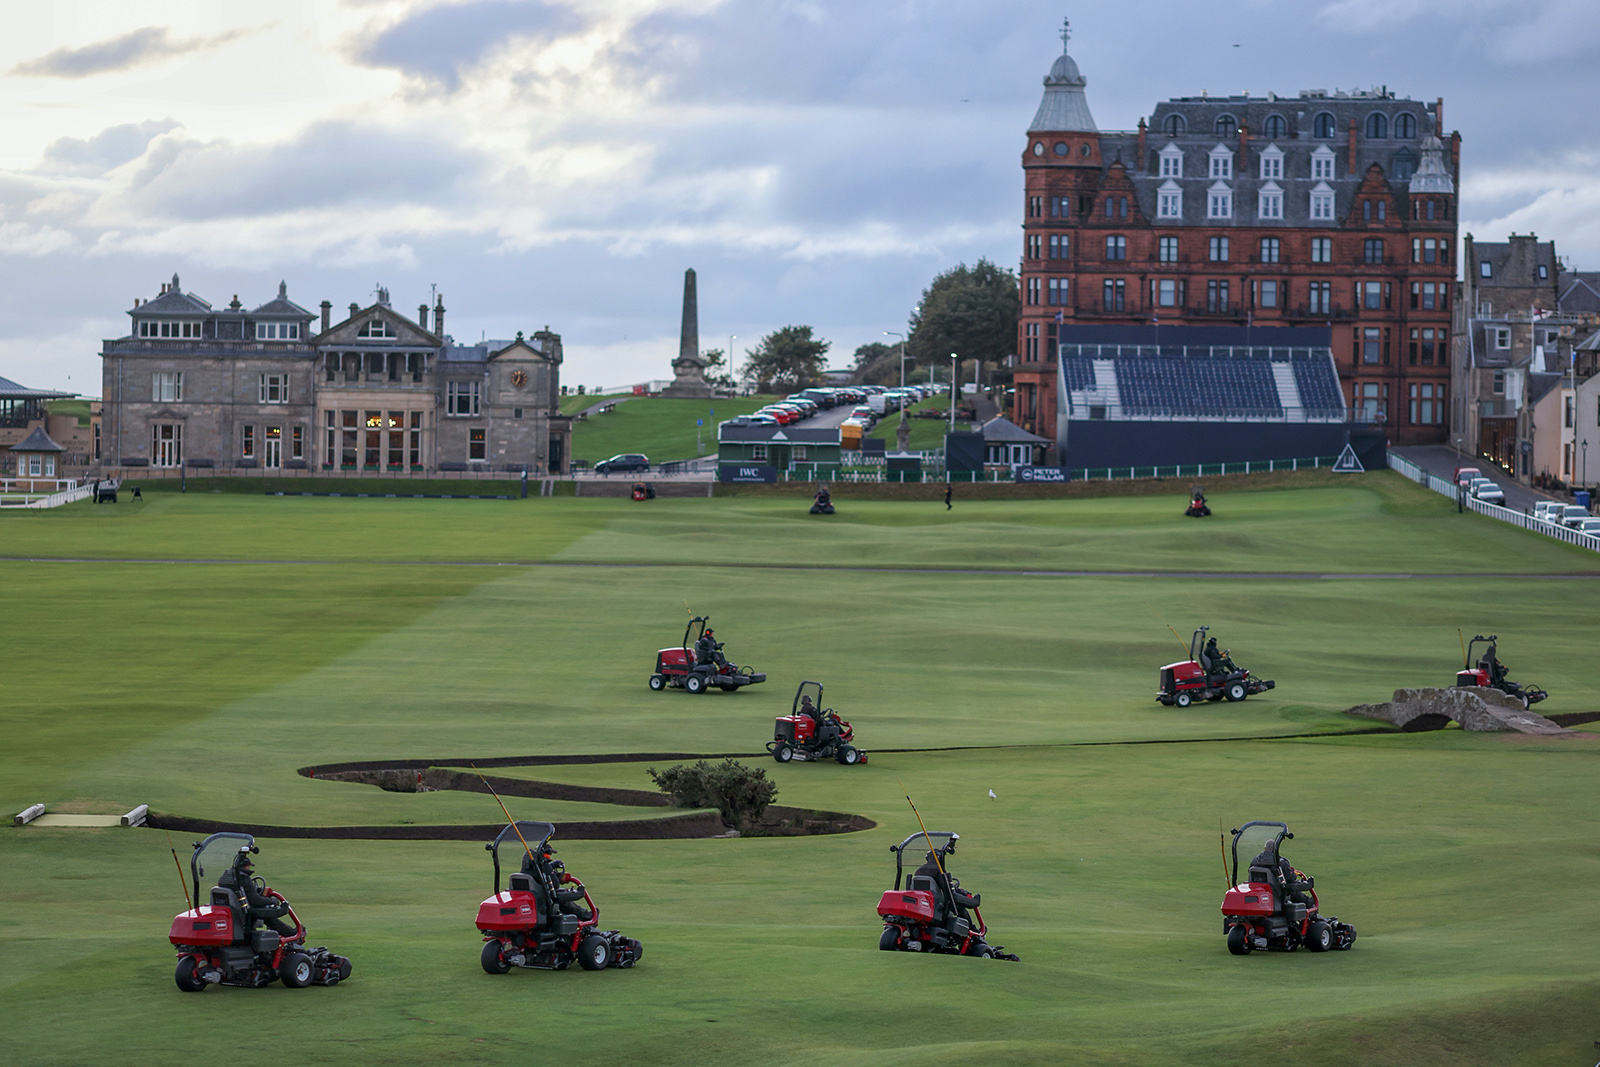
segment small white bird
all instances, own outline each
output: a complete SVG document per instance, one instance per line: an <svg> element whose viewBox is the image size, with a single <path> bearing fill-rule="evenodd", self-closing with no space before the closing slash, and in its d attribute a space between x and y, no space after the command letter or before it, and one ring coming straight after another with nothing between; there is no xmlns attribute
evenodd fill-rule
<svg viewBox="0 0 1600 1067"><path fill-rule="evenodd" d="M991 788L988 792L989 797L992 799L998 799L994 791Z"/></svg>

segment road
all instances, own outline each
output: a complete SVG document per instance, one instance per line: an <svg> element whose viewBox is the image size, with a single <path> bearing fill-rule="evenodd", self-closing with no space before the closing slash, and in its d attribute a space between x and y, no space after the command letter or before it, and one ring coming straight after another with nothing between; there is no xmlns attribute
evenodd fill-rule
<svg viewBox="0 0 1600 1067"><path fill-rule="evenodd" d="M1530 513L1536 501L1560 499L1553 495L1533 490L1515 481L1503 471L1485 460L1474 460L1470 455L1458 461L1456 450L1446 446L1408 446L1391 448L1395 454L1416 464L1430 473L1447 480L1451 479L1458 466L1476 466L1499 484L1506 496L1505 507Z"/></svg>

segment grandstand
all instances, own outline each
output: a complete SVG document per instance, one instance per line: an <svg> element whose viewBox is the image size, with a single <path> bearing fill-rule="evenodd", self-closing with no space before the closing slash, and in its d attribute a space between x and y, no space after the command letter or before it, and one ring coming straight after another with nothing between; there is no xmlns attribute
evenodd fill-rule
<svg viewBox="0 0 1600 1067"><path fill-rule="evenodd" d="M1059 337L1059 451L1067 467L1136 466L1302 458L1338 454L1347 439L1347 413L1332 354L1329 328L1062 326Z"/></svg>

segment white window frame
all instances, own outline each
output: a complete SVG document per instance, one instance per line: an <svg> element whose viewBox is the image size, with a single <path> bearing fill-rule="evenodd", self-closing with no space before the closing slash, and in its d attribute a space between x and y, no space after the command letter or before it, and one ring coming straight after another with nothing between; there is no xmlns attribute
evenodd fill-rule
<svg viewBox="0 0 1600 1067"><path fill-rule="evenodd" d="M154 371L152 375L152 402L163 403L182 402L183 371Z"/></svg>
<svg viewBox="0 0 1600 1067"><path fill-rule="evenodd" d="M197 340L202 339L203 322L186 320L144 320L139 323L138 336L142 338Z"/></svg>
<svg viewBox="0 0 1600 1067"><path fill-rule="evenodd" d="M766 462L768 458L768 446L764 444L757 444L752 446L752 453L751 457L753 462Z"/></svg>
<svg viewBox="0 0 1600 1067"><path fill-rule="evenodd" d="M1333 189L1324 182L1320 182L1311 189L1309 207L1311 221L1333 221L1335 216L1335 198Z"/></svg>
<svg viewBox="0 0 1600 1067"><path fill-rule="evenodd" d="M299 340L299 323L256 322L255 327L256 340L286 341Z"/></svg>
<svg viewBox="0 0 1600 1067"><path fill-rule="evenodd" d="M1219 180L1209 187L1207 198L1207 219L1231 219L1233 215L1233 197L1231 188L1225 183Z"/></svg>
<svg viewBox="0 0 1600 1067"><path fill-rule="evenodd" d="M1159 152L1160 161L1159 170L1159 176L1163 178L1179 178L1183 176L1183 152L1174 143L1170 143Z"/></svg>
<svg viewBox="0 0 1600 1067"><path fill-rule="evenodd" d="M1327 145L1321 145L1311 155L1311 176L1313 180L1330 180L1334 178L1335 164L1336 160L1334 152Z"/></svg>
<svg viewBox="0 0 1600 1067"><path fill-rule="evenodd" d="M1182 200L1183 196L1181 186L1170 178L1158 188L1158 210L1157 217L1165 219L1181 219L1183 212Z"/></svg>
<svg viewBox="0 0 1600 1067"><path fill-rule="evenodd" d="M1208 177L1215 179L1227 179L1232 177L1233 154L1225 145L1219 144L1209 152Z"/></svg>
<svg viewBox="0 0 1600 1067"><path fill-rule="evenodd" d="M1169 263L1179 262L1180 251L1179 240L1176 236L1161 236L1158 241L1158 262ZM1170 249L1171 253L1170 258L1166 253Z"/></svg>
<svg viewBox="0 0 1600 1067"><path fill-rule="evenodd" d="M1260 157L1260 170L1259 177L1263 180L1281 180L1283 176L1283 164L1284 152L1275 145L1270 145L1262 151Z"/></svg>
<svg viewBox="0 0 1600 1067"><path fill-rule="evenodd" d="M1283 195L1281 187L1274 182L1269 181L1258 190L1258 217L1264 219L1281 220L1283 216Z"/></svg>
<svg viewBox="0 0 1600 1067"><path fill-rule="evenodd" d="M1313 238L1311 245L1311 263L1332 263L1332 238Z"/></svg>
<svg viewBox="0 0 1600 1067"><path fill-rule="evenodd" d="M258 386L258 403L263 404L281 405L289 403L289 376L285 374L270 374L264 373L259 375Z"/></svg>
<svg viewBox="0 0 1600 1067"><path fill-rule="evenodd" d="M1509 326L1492 326L1494 344L1495 350L1509 350L1511 347L1511 330Z"/></svg>
<svg viewBox="0 0 1600 1067"><path fill-rule="evenodd" d="M364 339L395 339L397 334L392 324L383 319L375 318L363 324L358 332L358 337Z"/></svg>
<svg viewBox="0 0 1600 1067"><path fill-rule="evenodd" d="M481 383L476 381L452 381L447 383L447 400L446 415L453 417L473 417L479 414L481 403Z"/></svg>

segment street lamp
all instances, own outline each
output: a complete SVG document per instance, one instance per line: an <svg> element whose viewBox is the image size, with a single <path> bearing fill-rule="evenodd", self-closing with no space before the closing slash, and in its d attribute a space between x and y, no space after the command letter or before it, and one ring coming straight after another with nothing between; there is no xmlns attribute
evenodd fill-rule
<svg viewBox="0 0 1600 1067"><path fill-rule="evenodd" d="M950 357L952 361L951 382L951 393L949 419L949 432L953 433L954 429L956 398L956 390L959 368L959 356L955 353L951 353Z"/></svg>
<svg viewBox="0 0 1600 1067"><path fill-rule="evenodd" d="M730 335L728 349L726 355L727 366L728 370L727 373L731 376L735 374L733 358L733 343L736 339L736 335ZM732 393L737 396L737 378L732 378L736 385Z"/></svg>
<svg viewBox="0 0 1600 1067"><path fill-rule="evenodd" d="M905 335L894 331L881 331L886 336L895 336L900 338L900 387L902 391L900 405L900 414L899 425L897 429L897 443L902 452L906 450L908 442L908 432L904 393L905 385Z"/></svg>

